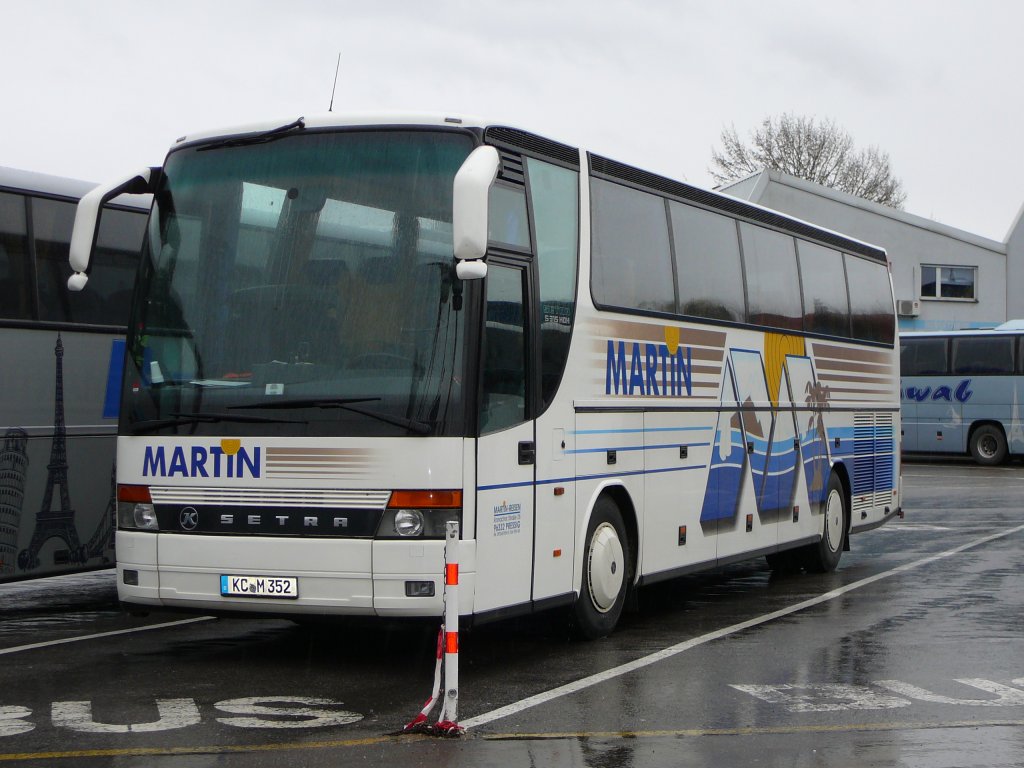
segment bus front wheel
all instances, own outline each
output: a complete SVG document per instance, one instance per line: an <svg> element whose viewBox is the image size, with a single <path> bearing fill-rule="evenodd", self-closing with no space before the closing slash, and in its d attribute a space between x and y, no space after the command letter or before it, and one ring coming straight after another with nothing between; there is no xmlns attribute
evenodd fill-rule
<svg viewBox="0 0 1024 768"><path fill-rule="evenodd" d="M970 451L975 461L981 465L992 466L1002 464L1006 459L1008 450L1005 436L1000 428L990 424L985 424L978 427L971 433L970 444Z"/></svg>
<svg viewBox="0 0 1024 768"><path fill-rule="evenodd" d="M606 636L614 629L623 611L632 571L629 543L621 514L616 504L609 497L601 497L596 504L588 527L583 555L583 568L580 593L574 606L573 625L577 634L587 639L595 639Z"/></svg>

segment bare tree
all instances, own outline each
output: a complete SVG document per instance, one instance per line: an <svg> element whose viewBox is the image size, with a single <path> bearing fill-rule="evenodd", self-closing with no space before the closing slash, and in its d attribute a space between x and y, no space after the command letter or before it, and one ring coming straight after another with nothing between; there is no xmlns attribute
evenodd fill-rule
<svg viewBox="0 0 1024 768"><path fill-rule="evenodd" d="M739 137L734 126L724 128L721 135L722 149L712 149L712 165L708 170L718 184L730 182L764 169L777 170L901 210L906 197L901 181L893 176L888 154L873 146L857 151L850 135L828 119L818 123L815 119L785 113L778 117L766 117L751 134L749 143L744 143Z"/></svg>

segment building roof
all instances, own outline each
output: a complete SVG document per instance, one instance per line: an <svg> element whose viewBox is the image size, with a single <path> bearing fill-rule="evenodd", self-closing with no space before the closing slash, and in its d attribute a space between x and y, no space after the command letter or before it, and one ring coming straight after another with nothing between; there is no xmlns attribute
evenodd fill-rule
<svg viewBox="0 0 1024 768"><path fill-rule="evenodd" d="M766 169L716 189L720 191L738 195L759 203L767 191L770 182L788 187L914 227L980 247L1006 254L1006 241L1001 242L959 229L924 217L899 210L844 192L815 183L775 170Z"/></svg>

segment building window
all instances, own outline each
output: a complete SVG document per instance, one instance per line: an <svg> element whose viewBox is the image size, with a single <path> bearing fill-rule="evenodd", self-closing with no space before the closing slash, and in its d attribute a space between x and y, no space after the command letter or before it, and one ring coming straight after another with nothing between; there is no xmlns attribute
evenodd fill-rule
<svg viewBox="0 0 1024 768"><path fill-rule="evenodd" d="M950 266L922 265L920 269L921 275L920 298L976 300L976 286L977 268L965 266Z"/></svg>

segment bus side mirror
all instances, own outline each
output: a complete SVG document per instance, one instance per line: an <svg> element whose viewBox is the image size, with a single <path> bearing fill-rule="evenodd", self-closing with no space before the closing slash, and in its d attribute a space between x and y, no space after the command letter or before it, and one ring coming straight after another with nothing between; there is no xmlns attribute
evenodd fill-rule
<svg viewBox="0 0 1024 768"><path fill-rule="evenodd" d="M152 193L155 180L160 169L148 168L126 178L110 184L98 186L82 197L78 203L70 245L69 260L73 274L69 277L67 286L70 291L81 291L87 283L91 257L98 231L102 206L122 193L139 194Z"/></svg>
<svg viewBox="0 0 1024 768"><path fill-rule="evenodd" d="M476 148L463 163L455 177L453 187L453 234L454 254L457 261L456 271L459 279L479 279L486 275L486 265L481 260L485 257L488 240L489 210L489 191L497 175L500 162L499 154L494 147L485 145Z"/></svg>

